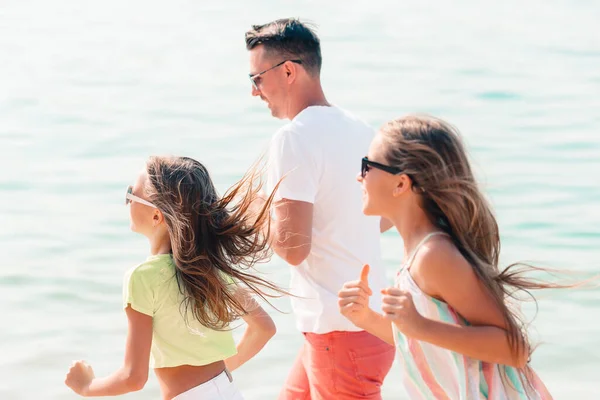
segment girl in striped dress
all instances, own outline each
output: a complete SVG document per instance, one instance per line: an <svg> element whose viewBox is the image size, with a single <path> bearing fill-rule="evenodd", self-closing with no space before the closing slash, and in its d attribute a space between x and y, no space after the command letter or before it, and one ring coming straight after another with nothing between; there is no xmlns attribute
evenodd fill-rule
<svg viewBox="0 0 600 400"><path fill-rule="evenodd" d="M397 346L405 387L411 399L476 400L551 399L550 395L528 364L531 350L524 321L518 311L519 294L524 291L559 286L525 278L522 273L531 268L516 264L502 270L498 266L500 239L497 223L490 207L475 180L458 132L444 121L426 116L409 116L385 124L373 141L367 157L363 157L361 172L358 178L363 188L363 213L382 217L382 230L394 225L404 241L404 260L394 286L383 291L382 315L369 308L368 265L364 269L360 280L346 283L339 294L340 311L356 325Z"/></svg>

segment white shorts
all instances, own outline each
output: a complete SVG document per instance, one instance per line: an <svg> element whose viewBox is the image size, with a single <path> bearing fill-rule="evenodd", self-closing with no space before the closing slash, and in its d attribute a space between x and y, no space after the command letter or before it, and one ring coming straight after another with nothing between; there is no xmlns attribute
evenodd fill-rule
<svg viewBox="0 0 600 400"><path fill-rule="evenodd" d="M173 400L244 400L241 394L234 385L229 371L224 370L221 374L206 382L174 397Z"/></svg>

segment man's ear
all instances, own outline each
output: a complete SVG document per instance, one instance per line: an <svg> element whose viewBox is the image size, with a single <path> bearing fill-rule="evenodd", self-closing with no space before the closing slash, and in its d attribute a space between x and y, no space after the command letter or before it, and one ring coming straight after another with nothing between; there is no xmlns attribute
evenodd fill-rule
<svg viewBox="0 0 600 400"><path fill-rule="evenodd" d="M285 71L287 77L288 83L290 83L294 82L297 76L298 70L297 72L297 67L294 63L290 62L286 62L284 65Z"/></svg>

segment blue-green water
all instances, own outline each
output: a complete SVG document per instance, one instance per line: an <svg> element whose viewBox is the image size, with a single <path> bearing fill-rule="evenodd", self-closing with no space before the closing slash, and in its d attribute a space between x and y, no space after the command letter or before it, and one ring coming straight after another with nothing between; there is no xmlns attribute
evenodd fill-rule
<svg viewBox="0 0 600 400"><path fill-rule="evenodd" d="M0 250L3 256L0 266L0 399L76 399L61 382L72 359L86 358L99 376L112 372L122 361L126 325L121 306L121 278L127 268L145 258L148 249L143 238L129 232L123 193L150 154L189 155L207 163L221 191L233 183L257 157L281 122L273 119L262 102L251 97L243 35L250 25L285 16L303 16L319 23L324 57L323 82L329 99L377 125L408 112L428 112L449 120L462 129L481 180L495 207L502 230L504 262L529 259L547 265L590 274L600 270L600 70L599 2L591 1L510 1L499 4L379 1L351 5L340 1L320 2L230 1L226 2L150 1L11 0L0 3ZM600 398L600 291L596 289L543 294L535 327L537 339L545 343L535 352L533 364L558 400ZM290 314L272 313L280 331L263 352L234 375L247 399L272 399L278 393L301 341ZM396 233L384 234L382 245L390 276L401 260L401 242ZM405 399L397 365L385 381L384 399ZM288 268L278 259L263 268L277 283L287 284ZM153 376L144 391L124 397L131 399L158 398L158 388ZM289 311L287 300L277 303Z"/></svg>

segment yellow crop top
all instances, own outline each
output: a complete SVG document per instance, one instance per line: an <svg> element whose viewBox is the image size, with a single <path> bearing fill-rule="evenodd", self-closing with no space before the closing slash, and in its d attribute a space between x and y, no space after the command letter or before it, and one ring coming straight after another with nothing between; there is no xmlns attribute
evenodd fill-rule
<svg viewBox="0 0 600 400"><path fill-rule="evenodd" d="M183 298L178 286L175 274L175 263L170 254L162 254L148 257L146 261L128 271L125 275L123 289L123 305L125 309L130 304L132 309L153 317L153 333L150 366L154 368L172 367L183 365L193 365L197 366L206 365L229 357L236 354L236 346L230 330L216 331L203 326L191 314L184 319L185 308L181 306Z"/></svg>

